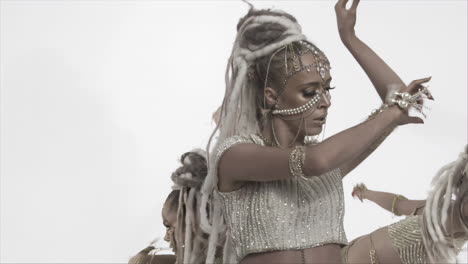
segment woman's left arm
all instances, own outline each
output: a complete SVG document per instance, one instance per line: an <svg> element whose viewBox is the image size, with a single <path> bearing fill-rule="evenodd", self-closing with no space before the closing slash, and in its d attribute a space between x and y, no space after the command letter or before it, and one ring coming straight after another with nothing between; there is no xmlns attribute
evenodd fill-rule
<svg viewBox="0 0 468 264"><path fill-rule="evenodd" d="M398 75L368 46L356 36L354 27L356 23L357 9L360 0L354 0L350 8L346 10L346 4L349 0L339 0L335 6L338 28L340 37L343 43L360 65L371 81L383 102L384 101L390 85L395 85L402 88L405 85Z"/></svg>
<svg viewBox="0 0 468 264"><path fill-rule="evenodd" d="M353 0L351 7L346 9L347 0L339 0L335 6L339 34L342 41L363 69L374 86L382 101L384 102L390 86L401 88L405 85L398 75L368 46L356 36L355 31L357 8L360 1L358 0ZM391 130L387 133L370 147L359 155L353 160L345 164L340 168L343 176L347 174L360 164L364 160L380 145L391 132Z"/></svg>

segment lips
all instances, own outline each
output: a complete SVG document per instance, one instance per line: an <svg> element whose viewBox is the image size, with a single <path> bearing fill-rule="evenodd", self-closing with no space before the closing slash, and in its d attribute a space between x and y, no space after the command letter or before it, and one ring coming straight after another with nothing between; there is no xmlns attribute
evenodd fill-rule
<svg viewBox="0 0 468 264"><path fill-rule="evenodd" d="M325 122L326 120L327 115L322 115L322 116L315 118L314 121L316 121Z"/></svg>

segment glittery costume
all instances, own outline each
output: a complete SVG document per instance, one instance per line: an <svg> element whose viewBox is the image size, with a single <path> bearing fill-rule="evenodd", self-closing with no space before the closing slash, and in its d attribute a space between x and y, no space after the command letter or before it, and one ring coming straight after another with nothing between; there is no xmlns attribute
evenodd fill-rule
<svg viewBox="0 0 468 264"><path fill-rule="evenodd" d="M421 220L421 216L415 215L417 216L409 216L402 220L393 224L388 226L388 232L389 236L392 241L393 246L397 252L403 264L411 263L412 264L417 264L428 263L428 261L421 234L421 230L419 221Z"/></svg>
<svg viewBox="0 0 468 264"><path fill-rule="evenodd" d="M428 258L421 234L421 227L422 215L416 215L414 216L409 216L404 219L389 226L388 231L389 236L395 249L398 253L403 264L422 264L431 263ZM466 238L455 240L456 251L459 252L464 243L468 240Z"/></svg>
<svg viewBox="0 0 468 264"><path fill-rule="evenodd" d="M399 256L402 263L405 264L429 264L430 263L422 238L421 227L422 215L411 215L402 220L388 226L388 233L393 245ZM468 239L468 238L463 238L461 239L455 239L456 252L459 252L464 244ZM348 264L347 254L349 249L355 240L353 240L350 245L342 249L343 261L344 264Z"/></svg>
<svg viewBox="0 0 468 264"><path fill-rule="evenodd" d="M344 245L348 243L343 227L344 201L341 172L337 169L317 177L297 178L266 182L246 182L240 189L230 192L223 192L215 191L221 201L223 213L226 223L230 230L231 237L238 261L251 253L282 250L304 249L334 243ZM242 143L252 143L264 146L265 142L259 137L255 135L249 136L235 136L227 139L219 146L216 158L216 165L223 153L232 146Z"/></svg>

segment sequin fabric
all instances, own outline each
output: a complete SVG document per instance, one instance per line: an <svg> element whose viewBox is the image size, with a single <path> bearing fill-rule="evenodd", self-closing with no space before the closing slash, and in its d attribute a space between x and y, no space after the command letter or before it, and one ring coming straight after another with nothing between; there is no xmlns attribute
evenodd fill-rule
<svg viewBox="0 0 468 264"><path fill-rule="evenodd" d="M389 236L395 249L398 253L403 264L427 264L431 263L428 257L422 238L421 227L422 215L416 215L414 216L409 216L404 219L389 226L388 229ZM458 253L466 240L466 239L457 239L454 241Z"/></svg>
<svg viewBox="0 0 468 264"><path fill-rule="evenodd" d="M418 216L409 216L404 219L389 226L388 229L389 236L395 249L398 253L403 264L422 264L429 263L422 239L421 230L420 223L419 225L420 217Z"/></svg>
<svg viewBox="0 0 468 264"><path fill-rule="evenodd" d="M337 169L320 176L303 178L301 177L269 182L248 182L239 189L231 192L222 192L216 191L221 201L224 219L230 231L232 240L238 261L251 253L280 250L290 250L308 248L334 243L344 245L348 242L343 228L344 206L344 197L341 172ZM223 153L232 146L241 143L252 143L264 146L263 140L255 134L247 137L236 136L228 139L219 146L216 158L216 165Z"/></svg>

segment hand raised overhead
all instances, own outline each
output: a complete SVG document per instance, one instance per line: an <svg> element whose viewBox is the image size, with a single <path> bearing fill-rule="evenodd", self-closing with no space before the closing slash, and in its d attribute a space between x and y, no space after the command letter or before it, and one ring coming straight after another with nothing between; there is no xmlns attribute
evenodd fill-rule
<svg viewBox="0 0 468 264"><path fill-rule="evenodd" d="M338 29L339 31L340 37L342 41L346 41L350 38L355 37L355 32L354 28L356 23L356 18L357 8L360 0L353 0L351 7L348 9L346 9L346 5L349 0L339 0L335 6L335 10L337 18Z"/></svg>

